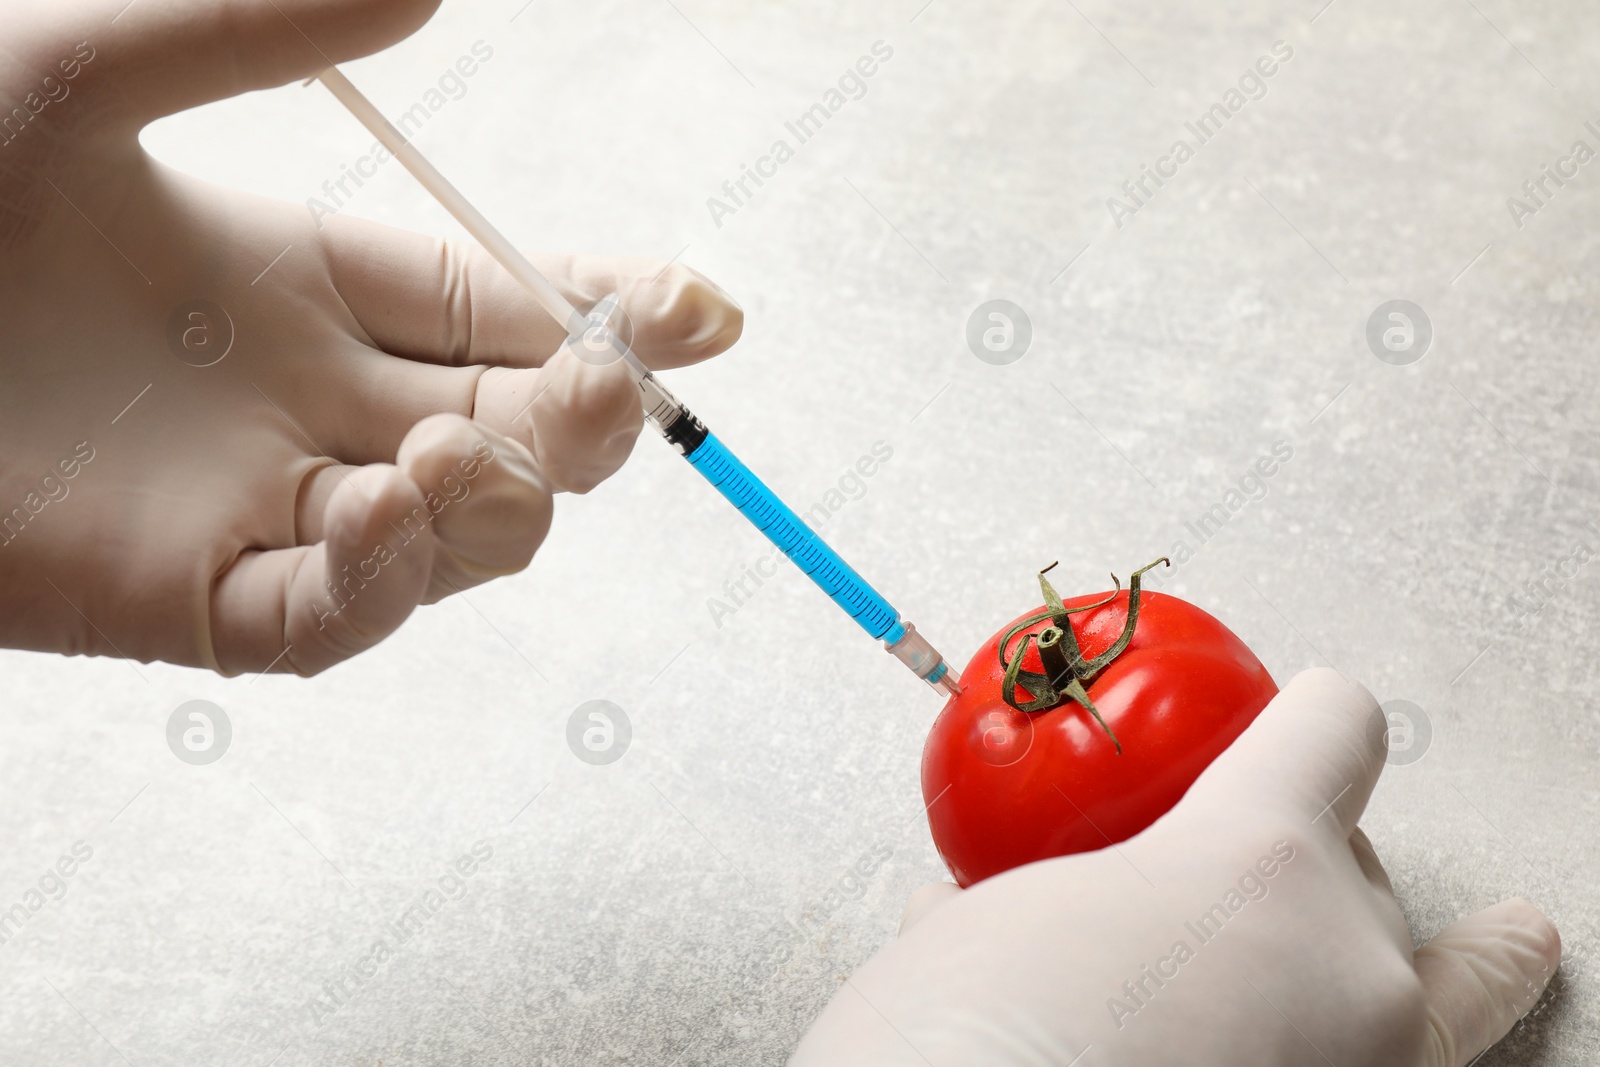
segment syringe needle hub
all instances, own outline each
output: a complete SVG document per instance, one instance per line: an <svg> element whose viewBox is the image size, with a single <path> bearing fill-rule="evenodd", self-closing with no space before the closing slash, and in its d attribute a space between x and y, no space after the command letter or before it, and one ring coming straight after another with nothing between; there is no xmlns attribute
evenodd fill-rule
<svg viewBox="0 0 1600 1067"><path fill-rule="evenodd" d="M892 642L886 639L884 643L886 649L926 682L952 695L959 693L959 678L929 641L920 634L911 622L901 622L902 631L898 639Z"/></svg>

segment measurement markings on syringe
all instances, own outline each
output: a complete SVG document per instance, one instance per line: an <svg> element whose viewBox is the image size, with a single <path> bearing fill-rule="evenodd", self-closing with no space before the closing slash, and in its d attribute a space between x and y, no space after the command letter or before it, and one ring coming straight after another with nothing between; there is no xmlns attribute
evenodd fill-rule
<svg viewBox="0 0 1600 1067"><path fill-rule="evenodd" d="M800 513L801 518L818 530L848 504L861 499L867 494L869 480L894 456L893 446L880 439L841 474L813 505ZM706 605L715 627L721 629L725 619L737 613L767 581L778 574L780 562L786 558L782 551L774 549L741 568L735 576L722 582L722 595L707 597Z"/></svg>

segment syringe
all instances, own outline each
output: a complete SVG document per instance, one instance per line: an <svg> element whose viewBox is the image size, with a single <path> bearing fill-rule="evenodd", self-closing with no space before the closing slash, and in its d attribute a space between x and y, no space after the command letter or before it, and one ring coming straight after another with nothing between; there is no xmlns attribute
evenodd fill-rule
<svg viewBox="0 0 1600 1067"><path fill-rule="evenodd" d="M608 363L621 359L639 387L642 406L648 421L759 530L871 636L882 641L886 650L935 688L952 695L959 693L959 678L929 642L748 468L652 375L613 323L619 312L615 297L608 297L584 316L419 152L335 66L316 76L335 96L463 227L507 270L566 331L576 354L592 363Z"/></svg>

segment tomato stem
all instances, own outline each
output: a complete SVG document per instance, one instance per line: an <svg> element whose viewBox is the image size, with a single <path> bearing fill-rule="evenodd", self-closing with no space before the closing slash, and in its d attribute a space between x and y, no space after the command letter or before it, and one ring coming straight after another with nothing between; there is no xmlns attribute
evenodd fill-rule
<svg viewBox="0 0 1600 1067"><path fill-rule="evenodd" d="M1013 626L1003 636L997 649L1003 671L1002 698L1011 706L1025 713L1042 712L1072 701L1089 712L1114 743L1117 754L1122 752L1120 741L1095 706L1085 687L1127 649L1135 630L1140 604L1142 574L1158 565L1171 565L1164 556L1130 575L1127 615L1122 632L1112 645L1093 659L1084 659L1069 617L1110 604L1121 592L1120 582L1113 572L1114 590L1105 599L1068 609L1045 575L1056 563L1037 572L1046 607ZM1052 623L1040 633L1025 632L1014 657L1007 661L1006 652L1015 635L1047 619ZM1037 642L1043 672L1024 670L1021 665L1031 643ZM1019 702L1016 692L1019 683L1034 699Z"/></svg>

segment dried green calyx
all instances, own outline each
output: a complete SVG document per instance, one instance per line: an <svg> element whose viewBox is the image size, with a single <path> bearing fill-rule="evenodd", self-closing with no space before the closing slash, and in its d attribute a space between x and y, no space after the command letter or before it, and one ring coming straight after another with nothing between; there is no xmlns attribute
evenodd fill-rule
<svg viewBox="0 0 1600 1067"><path fill-rule="evenodd" d="M1118 639L1099 656L1085 660L1070 622L1070 615L1094 609L1114 601L1121 591L1120 582L1113 573L1114 592L1100 601L1068 609L1045 575L1056 563L1037 572L1047 608L1017 623L1005 633L998 645L999 660L1004 672L1002 695L1007 704L1025 713L1043 712L1072 700L1089 712L1112 740L1119 755L1122 750L1119 741L1089 697L1086 687L1112 662L1126 650L1133 636L1139 612L1142 574L1158 565L1171 565L1165 556L1131 574L1126 621ZM1007 651L1016 635L1048 619L1052 624L1041 632L1024 634L1015 655L1008 662ZM1043 673L1022 668L1022 663L1031 643L1037 643ZM1034 698L1023 703L1016 698L1019 683Z"/></svg>

